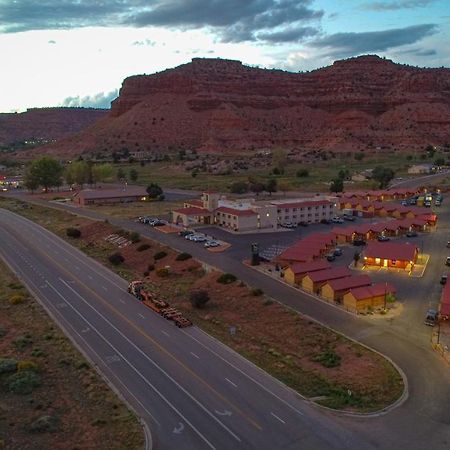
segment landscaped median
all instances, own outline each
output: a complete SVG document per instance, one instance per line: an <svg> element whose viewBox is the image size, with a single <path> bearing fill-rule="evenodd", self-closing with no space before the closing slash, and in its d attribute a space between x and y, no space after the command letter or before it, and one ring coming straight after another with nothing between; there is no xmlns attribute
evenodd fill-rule
<svg viewBox="0 0 450 450"><path fill-rule="evenodd" d="M54 324L43 309L11 273L4 263L0 260L0 391L1 395L0 410L0 449L83 449L94 448L123 449L126 442L126 449L141 449L145 445L142 427L135 416L110 389L80 353Z"/></svg>
<svg viewBox="0 0 450 450"><path fill-rule="evenodd" d="M392 404L401 397L404 390L402 377L391 363L380 355L302 316L267 297L256 287L250 287L233 277L214 271L206 271L202 265L185 253L181 259L175 251L156 242L144 239L120 249L104 238L113 233L124 233L105 222L96 222L61 211L33 205L26 207L21 202L10 199L0 199L0 206L11 210L39 223L108 266L127 279L143 279L155 294L179 309L198 326L223 342L307 398L327 407L354 412L372 412L380 410ZM210 300L199 305L190 300L192 292L206 291ZM68 227L79 229L82 235L78 238L65 236ZM115 253L119 253L121 257L108 258ZM130 301L137 301L130 296Z"/></svg>

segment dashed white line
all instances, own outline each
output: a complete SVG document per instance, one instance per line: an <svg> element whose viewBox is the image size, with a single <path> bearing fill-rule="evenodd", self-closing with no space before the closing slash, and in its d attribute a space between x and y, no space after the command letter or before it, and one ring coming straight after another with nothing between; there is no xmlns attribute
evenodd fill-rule
<svg viewBox="0 0 450 450"><path fill-rule="evenodd" d="M164 334L169 337L170 337L169 333L165 332L167 331L161 330L163 334Z"/></svg>
<svg viewBox="0 0 450 450"><path fill-rule="evenodd" d="M232 385L237 388L237 385L233 382L227 378L225 378L226 381Z"/></svg>
<svg viewBox="0 0 450 450"><path fill-rule="evenodd" d="M199 356L192 352L189 353L197 359L200 359Z"/></svg>
<svg viewBox="0 0 450 450"><path fill-rule="evenodd" d="M287 423L275 414L273 412L269 413L279 421L284 424Z"/></svg>
<svg viewBox="0 0 450 450"><path fill-rule="evenodd" d="M88 276L88 277L91 281L93 278L93 277L89 275Z"/></svg>
<svg viewBox="0 0 450 450"><path fill-rule="evenodd" d="M123 304L125 304L125 301L121 299L118 300Z"/></svg>
<svg viewBox="0 0 450 450"><path fill-rule="evenodd" d="M145 319L145 316L140 313L137 314L143 319Z"/></svg>
<svg viewBox="0 0 450 450"><path fill-rule="evenodd" d="M102 288L104 291L108 291L108 289L104 286L102 286Z"/></svg>

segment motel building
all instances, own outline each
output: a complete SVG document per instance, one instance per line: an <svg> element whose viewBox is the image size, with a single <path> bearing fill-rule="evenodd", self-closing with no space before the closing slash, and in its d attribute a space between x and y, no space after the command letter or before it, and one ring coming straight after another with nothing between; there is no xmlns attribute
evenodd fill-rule
<svg viewBox="0 0 450 450"><path fill-rule="evenodd" d="M344 294L348 292L351 289L369 286L373 283L368 275L355 275L357 276L352 276L328 281L322 286L321 291L321 297L328 302L342 304Z"/></svg>
<svg viewBox="0 0 450 450"><path fill-rule="evenodd" d="M375 266L389 268L397 268L411 271L418 259L418 247L412 244L405 243L405 244L400 243L382 242L375 241L369 242L364 252L364 266Z"/></svg>
<svg viewBox="0 0 450 450"><path fill-rule="evenodd" d="M395 296L397 289L389 283L378 283L370 286L364 286L351 289L343 295L343 305L346 310L357 314L364 313L377 308L384 308L386 305L388 296Z"/></svg>
<svg viewBox="0 0 450 450"><path fill-rule="evenodd" d="M302 280L307 274L321 270L330 269L331 265L325 260L320 259L312 262L302 263L295 263L291 265L284 270L284 278L287 283L294 286L301 286Z"/></svg>

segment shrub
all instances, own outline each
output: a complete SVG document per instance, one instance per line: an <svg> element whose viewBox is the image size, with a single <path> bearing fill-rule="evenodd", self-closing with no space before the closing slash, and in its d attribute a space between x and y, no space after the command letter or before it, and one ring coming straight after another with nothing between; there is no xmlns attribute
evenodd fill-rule
<svg viewBox="0 0 450 450"><path fill-rule="evenodd" d="M25 300L25 296L20 294L14 294L9 298L9 302L11 305L15 305L23 303Z"/></svg>
<svg viewBox="0 0 450 450"><path fill-rule="evenodd" d="M37 433L52 432L57 430L57 426L58 422L57 418L53 416L46 415L40 417L34 421L30 424L29 431L33 433Z"/></svg>
<svg viewBox="0 0 450 450"><path fill-rule="evenodd" d="M183 252L179 254L178 254L176 258L174 258L178 261L184 261L189 259L192 258L192 255L188 253L184 252Z"/></svg>
<svg viewBox="0 0 450 450"><path fill-rule="evenodd" d="M155 268L154 264L149 264L147 267L147 271L150 272L154 270Z"/></svg>
<svg viewBox="0 0 450 450"><path fill-rule="evenodd" d="M17 363L17 368L18 372L27 371L33 371L37 372L39 369L39 365L34 362L30 360L22 360Z"/></svg>
<svg viewBox="0 0 450 450"><path fill-rule="evenodd" d="M259 296L263 295L263 290L259 288L255 288L251 289L251 294L254 296Z"/></svg>
<svg viewBox="0 0 450 450"><path fill-rule="evenodd" d="M157 260L163 259L163 258L167 256L167 253L164 251L160 251L154 254L154 259Z"/></svg>
<svg viewBox="0 0 450 450"><path fill-rule="evenodd" d="M299 177L308 177L309 175L309 171L306 169L301 169L297 171L296 176Z"/></svg>
<svg viewBox="0 0 450 450"><path fill-rule="evenodd" d="M270 299L266 299L263 303L264 306L269 306L273 304L273 301Z"/></svg>
<svg viewBox="0 0 450 450"><path fill-rule="evenodd" d="M23 372L18 372L12 375L8 378L7 386L9 391L13 393L23 395L32 393L34 389L41 385L41 378L38 374L33 371L21 371Z"/></svg>
<svg viewBox="0 0 450 450"><path fill-rule="evenodd" d="M16 371L17 369L18 364L16 360L11 358L0 358L0 374L7 373L11 373Z"/></svg>
<svg viewBox="0 0 450 450"><path fill-rule="evenodd" d="M150 272L148 271L144 271L143 273L144 277L150 276L149 275Z"/></svg>
<svg viewBox="0 0 450 450"><path fill-rule="evenodd" d="M0 338L4 337L4 335L5 337L8 331L2 326L0 326Z"/></svg>
<svg viewBox="0 0 450 450"><path fill-rule="evenodd" d="M141 245L137 247L137 251L140 252L144 251L150 248L151 246L148 244L141 244Z"/></svg>
<svg viewBox="0 0 450 450"><path fill-rule="evenodd" d="M79 229L71 227L70 227L66 229L66 235L69 237L76 238L80 238L81 236L81 232Z"/></svg>
<svg viewBox="0 0 450 450"><path fill-rule="evenodd" d="M235 276L232 274L228 273L224 273L218 277L217 282L221 283L222 284L230 284L237 280L236 276Z"/></svg>
<svg viewBox="0 0 450 450"><path fill-rule="evenodd" d="M31 355L35 357L39 357L44 356L44 352L39 348L36 348L32 350Z"/></svg>
<svg viewBox="0 0 450 450"><path fill-rule="evenodd" d="M32 344L32 341L31 336L32 335L26 334L16 338L13 342L17 349L21 350Z"/></svg>
<svg viewBox="0 0 450 450"><path fill-rule="evenodd" d="M160 268L156 270L156 274L157 276L162 278L170 276L169 275L169 269L167 268Z"/></svg>
<svg viewBox="0 0 450 450"><path fill-rule="evenodd" d="M125 259L120 252L116 252L108 257L109 262L114 265L119 265L125 261Z"/></svg>
<svg viewBox="0 0 450 450"><path fill-rule="evenodd" d="M341 362L341 357L332 349L328 348L314 357L313 356L313 361L319 362L325 367L330 368L339 366Z"/></svg>
<svg viewBox="0 0 450 450"><path fill-rule="evenodd" d="M210 299L208 292L204 290L199 290L197 291L192 291L190 295L190 299L192 306L199 309L204 308L206 304Z"/></svg>
<svg viewBox="0 0 450 450"><path fill-rule="evenodd" d="M130 239L132 243L136 243L140 241L140 234L137 232L131 232L130 237Z"/></svg>

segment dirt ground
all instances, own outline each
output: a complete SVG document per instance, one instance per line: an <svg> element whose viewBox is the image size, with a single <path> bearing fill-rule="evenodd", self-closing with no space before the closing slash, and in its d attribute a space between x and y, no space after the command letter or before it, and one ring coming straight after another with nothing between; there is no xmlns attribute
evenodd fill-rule
<svg viewBox="0 0 450 450"><path fill-rule="evenodd" d="M184 312L195 324L222 341L303 395L329 407L355 411L375 411L393 403L401 394L404 388L401 377L389 362L377 354L305 318L268 298L260 291L238 280L225 285L217 281L221 273L207 272L200 263L191 258L184 261L176 260L177 252L156 242L145 239L120 250L125 259L123 265L114 267L107 261L107 256L120 249L103 239L117 230L107 223L83 220L56 210L52 222L46 226L62 235L69 222L77 223L82 233L82 238L71 242L111 267L126 279L144 279L151 290ZM189 299L191 292L205 289L211 298L204 309L193 308ZM31 210L14 207L19 213L33 215L34 220L46 223L45 209L35 207ZM230 327L235 327L235 335L230 335ZM138 251L146 243L150 248Z"/></svg>
<svg viewBox="0 0 450 450"><path fill-rule="evenodd" d="M143 432L138 420L117 397L36 302L0 260L0 448L11 450L123 449L125 441L127 449L143 449ZM14 372L3 370L2 358L12 358L22 364L31 364L41 382L29 393L16 393L10 389L10 376L24 372L19 368ZM49 429L43 429L36 426L37 419L48 422ZM19 296L24 300L17 304L11 304L11 298Z"/></svg>

